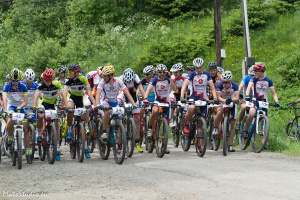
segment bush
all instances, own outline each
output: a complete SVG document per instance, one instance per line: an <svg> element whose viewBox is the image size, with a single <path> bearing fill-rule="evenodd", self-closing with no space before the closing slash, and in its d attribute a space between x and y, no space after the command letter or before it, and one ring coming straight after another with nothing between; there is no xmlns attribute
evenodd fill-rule
<svg viewBox="0 0 300 200"><path fill-rule="evenodd" d="M300 53L299 51L295 51L294 53L290 52L289 54L282 57L274 63L275 68L277 68L279 73L281 74L282 79L281 86L285 88L297 86L298 87L300 87Z"/></svg>
<svg viewBox="0 0 300 200"><path fill-rule="evenodd" d="M170 41L158 44L153 44L150 48L147 56L142 57L136 65L137 71L141 71L140 66L145 66L148 64L153 64L164 63L169 67L178 62L182 62L184 65L191 64L191 61L196 57L205 57L208 49L204 40L198 39L186 39L181 37L179 38L174 38L174 41Z"/></svg>

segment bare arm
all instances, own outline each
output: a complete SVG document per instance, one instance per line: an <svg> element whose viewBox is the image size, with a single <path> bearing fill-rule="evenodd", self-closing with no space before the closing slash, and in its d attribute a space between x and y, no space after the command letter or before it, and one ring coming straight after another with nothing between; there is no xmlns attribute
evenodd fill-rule
<svg viewBox="0 0 300 200"><path fill-rule="evenodd" d="M185 98L184 97L186 93L186 90L190 82L188 79L186 79L183 84L181 90L181 98Z"/></svg>
<svg viewBox="0 0 300 200"><path fill-rule="evenodd" d="M145 92L143 87L142 84L139 84L138 86L138 90L141 96L144 97L145 96Z"/></svg>
<svg viewBox="0 0 300 200"><path fill-rule="evenodd" d="M270 88L272 92L272 96L275 102L278 103L279 102L277 94L274 86Z"/></svg>
<svg viewBox="0 0 300 200"><path fill-rule="evenodd" d="M126 89L123 91L126 96L131 104L134 106L136 106L136 105L133 98L132 97L128 90L129 89Z"/></svg>
<svg viewBox="0 0 300 200"><path fill-rule="evenodd" d="M38 101L38 100L41 96L42 92L41 94L41 91L36 91L34 97L33 102L33 106L36 107L37 107Z"/></svg>
<svg viewBox="0 0 300 200"><path fill-rule="evenodd" d="M3 92L3 107L4 111L7 111L7 93L5 92Z"/></svg>
<svg viewBox="0 0 300 200"><path fill-rule="evenodd" d="M211 80L207 83L209 83L209 87L211 88L212 94L214 99L218 99L217 98L216 90L214 84L212 80Z"/></svg>
<svg viewBox="0 0 300 200"><path fill-rule="evenodd" d="M250 95L250 91L253 91L254 85L254 84L251 80L247 88L246 92L246 96L249 96Z"/></svg>

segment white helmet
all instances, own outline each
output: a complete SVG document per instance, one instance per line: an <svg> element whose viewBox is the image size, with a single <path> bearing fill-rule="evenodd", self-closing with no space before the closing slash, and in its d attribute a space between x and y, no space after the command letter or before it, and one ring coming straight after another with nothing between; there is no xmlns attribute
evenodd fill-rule
<svg viewBox="0 0 300 200"><path fill-rule="evenodd" d="M204 63L204 60L202 58L198 57L199 58L195 58L193 61L193 65L198 68L198 67L202 67Z"/></svg>
<svg viewBox="0 0 300 200"><path fill-rule="evenodd" d="M33 81L35 78L35 73L31 68L27 68L24 74L25 74L25 79L29 81Z"/></svg>
<svg viewBox="0 0 300 200"><path fill-rule="evenodd" d="M182 71L183 66L182 63L176 63L178 64L174 64L170 70L172 72Z"/></svg>
<svg viewBox="0 0 300 200"><path fill-rule="evenodd" d="M230 80L231 82L232 78L232 72L230 71L226 71L224 72L223 72L222 76L224 80Z"/></svg>
<svg viewBox="0 0 300 200"><path fill-rule="evenodd" d="M167 69L166 65L162 64L158 64L156 68L156 71L166 71Z"/></svg>
<svg viewBox="0 0 300 200"><path fill-rule="evenodd" d="M252 65L248 70L248 75L250 75L254 76L255 74L254 69L254 65Z"/></svg>
<svg viewBox="0 0 300 200"><path fill-rule="evenodd" d="M135 75L134 71L130 68L128 68L124 70L123 75L123 79L124 83L129 83L133 81L134 79L134 75Z"/></svg>
<svg viewBox="0 0 300 200"><path fill-rule="evenodd" d="M218 66L217 69L218 72L222 74L224 73L224 68Z"/></svg>
<svg viewBox="0 0 300 200"><path fill-rule="evenodd" d="M154 69L153 65L149 65L147 66L143 69L143 73L146 74L152 73L154 70Z"/></svg>

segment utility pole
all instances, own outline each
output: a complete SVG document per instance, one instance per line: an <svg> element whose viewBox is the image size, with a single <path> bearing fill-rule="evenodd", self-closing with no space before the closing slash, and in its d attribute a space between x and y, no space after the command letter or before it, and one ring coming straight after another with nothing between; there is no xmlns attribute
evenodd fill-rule
<svg viewBox="0 0 300 200"><path fill-rule="evenodd" d="M251 50L250 35L249 29L248 14L247 0L242 0L241 4L242 4L243 21L244 38L245 56L243 71L243 75L246 74L247 74L247 69L252 65L255 63L255 59L252 56Z"/></svg>
<svg viewBox="0 0 300 200"><path fill-rule="evenodd" d="M221 0L214 0L214 17L215 35L216 53L216 58L217 64L218 66L222 66L222 60L221 53L222 43L221 26Z"/></svg>

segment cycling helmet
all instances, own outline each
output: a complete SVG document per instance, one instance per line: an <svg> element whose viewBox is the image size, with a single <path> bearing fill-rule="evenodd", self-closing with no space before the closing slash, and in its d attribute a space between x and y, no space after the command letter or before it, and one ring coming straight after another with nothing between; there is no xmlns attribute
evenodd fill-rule
<svg viewBox="0 0 300 200"><path fill-rule="evenodd" d="M112 64L104 66L102 70L102 73L105 77L107 75L111 75L115 73L115 69L113 65Z"/></svg>
<svg viewBox="0 0 300 200"><path fill-rule="evenodd" d="M183 67L182 63L176 63L178 64L174 64L171 69L170 71L173 72L182 71Z"/></svg>
<svg viewBox="0 0 300 200"><path fill-rule="evenodd" d="M124 70L123 75L123 82L126 83L131 83L134 79L134 75L135 75L134 71L130 68L128 68Z"/></svg>
<svg viewBox="0 0 300 200"><path fill-rule="evenodd" d="M219 67L218 65L217 70L218 72L222 74L224 73L224 68L223 67Z"/></svg>
<svg viewBox="0 0 300 200"><path fill-rule="evenodd" d="M224 80L231 81L232 79L232 72L230 71L227 71L223 72L222 76Z"/></svg>
<svg viewBox="0 0 300 200"><path fill-rule="evenodd" d="M265 72L266 70L266 68L264 64L262 63L258 63L260 64L255 64L254 67L254 71L257 72Z"/></svg>
<svg viewBox="0 0 300 200"><path fill-rule="evenodd" d="M154 70L154 69L153 65L150 65L146 66L143 70L144 75L145 74L149 74L153 72Z"/></svg>
<svg viewBox="0 0 300 200"><path fill-rule="evenodd" d="M80 73L81 71L80 65L78 64L71 64L68 66L68 70L70 71L74 71L76 73Z"/></svg>
<svg viewBox="0 0 300 200"><path fill-rule="evenodd" d="M208 64L208 68L211 69L217 69L217 64L215 62L211 62L209 63Z"/></svg>
<svg viewBox="0 0 300 200"><path fill-rule="evenodd" d="M44 72L42 73L41 78L45 81L52 81L55 77L55 71L51 68L46 68Z"/></svg>
<svg viewBox="0 0 300 200"><path fill-rule="evenodd" d="M10 73L10 80L13 81L19 81L23 79L23 75L22 71L18 70L20 69L14 68L13 68Z"/></svg>
<svg viewBox="0 0 300 200"><path fill-rule="evenodd" d="M24 74L25 74L25 79L28 81L33 81L35 78L35 73L31 68L27 68Z"/></svg>
<svg viewBox="0 0 300 200"><path fill-rule="evenodd" d="M65 65L63 65L59 67L58 71L60 74L63 73L67 73L68 69Z"/></svg>
<svg viewBox="0 0 300 200"><path fill-rule="evenodd" d="M167 69L166 65L162 64L158 64L156 68L157 73L158 72L162 71L166 71Z"/></svg>
<svg viewBox="0 0 300 200"><path fill-rule="evenodd" d="M202 67L204 63L204 60L202 58L198 57L199 58L195 58L193 61L193 65L198 68L198 67Z"/></svg>
<svg viewBox="0 0 300 200"><path fill-rule="evenodd" d="M250 75L254 76L255 74L254 69L254 65L252 66L248 69L248 75Z"/></svg>

